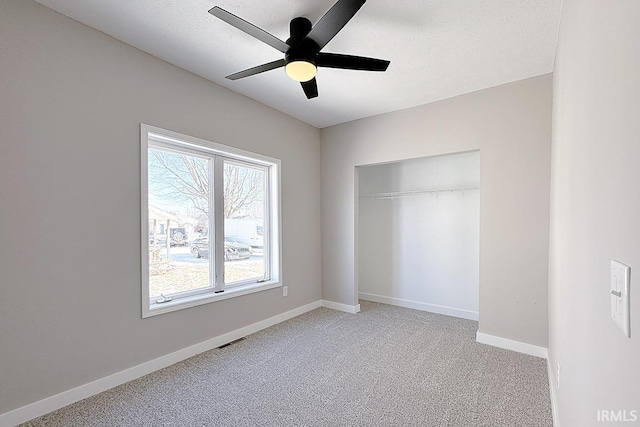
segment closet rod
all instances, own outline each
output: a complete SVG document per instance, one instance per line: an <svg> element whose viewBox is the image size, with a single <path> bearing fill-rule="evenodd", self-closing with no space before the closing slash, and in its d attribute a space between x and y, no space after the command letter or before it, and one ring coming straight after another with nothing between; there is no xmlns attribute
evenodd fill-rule
<svg viewBox="0 0 640 427"><path fill-rule="evenodd" d="M470 191L479 190L480 186L467 186L463 187L449 187L429 189L415 190L391 192L387 192L375 193L362 196L363 198L386 199L395 199L408 197L412 197L437 193L449 193Z"/></svg>

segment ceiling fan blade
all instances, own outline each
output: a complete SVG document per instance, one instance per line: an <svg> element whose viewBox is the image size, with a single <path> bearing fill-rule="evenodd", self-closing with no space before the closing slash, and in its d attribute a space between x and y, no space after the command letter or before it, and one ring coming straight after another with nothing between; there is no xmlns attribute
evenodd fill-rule
<svg viewBox="0 0 640 427"><path fill-rule="evenodd" d="M285 59L279 60L253 67L246 70L242 71L226 76L226 78L232 80L236 80L254 75L285 66Z"/></svg>
<svg viewBox="0 0 640 427"><path fill-rule="evenodd" d="M265 31L229 12L217 6L216 6L209 10L210 15L211 14L242 31L267 44L273 47L281 52L285 53L289 47L286 43Z"/></svg>
<svg viewBox="0 0 640 427"><path fill-rule="evenodd" d="M317 97L318 95L317 83L315 78L312 79L306 82L301 82L301 85L308 99L311 99Z"/></svg>
<svg viewBox="0 0 640 427"><path fill-rule="evenodd" d="M319 53L316 59L316 66L323 67L372 71L385 71L389 65L390 61L372 58L339 54L327 53Z"/></svg>
<svg viewBox="0 0 640 427"><path fill-rule="evenodd" d="M363 5L366 0L338 0L320 20L315 25L307 37L316 42L321 50L337 33L338 33Z"/></svg>

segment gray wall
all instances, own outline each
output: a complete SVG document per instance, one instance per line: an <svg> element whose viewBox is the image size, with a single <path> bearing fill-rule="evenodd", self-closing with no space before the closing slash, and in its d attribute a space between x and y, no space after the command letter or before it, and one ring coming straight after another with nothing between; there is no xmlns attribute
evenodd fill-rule
<svg viewBox="0 0 640 427"><path fill-rule="evenodd" d="M319 130L161 61L101 33L27 0L5 0L0 3L0 362L0 414L7 411L319 299L320 295L320 152ZM141 320L140 281L140 217L139 126L142 122L282 159L283 275L290 294L285 299L278 288Z"/></svg>
<svg viewBox="0 0 640 427"><path fill-rule="evenodd" d="M352 305L357 303L357 259L356 234L357 202L355 166L456 152L480 150L480 182L482 188L480 198L480 231L479 330L484 333L545 347L547 343L547 307L550 161L552 82L551 74L534 78L406 110L351 122L321 130L322 198L323 237L322 242L322 294L324 299Z"/></svg>
<svg viewBox="0 0 640 427"><path fill-rule="evenodd" d="M640 3L636 0L601 1L591 0L564 0L554 78L550 276L550 361L553 368L552 383L556 383L555 372L557 363L561 363L560 388L556 390L561 427L603 425L597 419L597 410L628 410L635 410L640 424L640 286L640 51L638 43L640 39ZM631 338L626 338L610 317L610 259L615 259L631 267Z"/></svg>

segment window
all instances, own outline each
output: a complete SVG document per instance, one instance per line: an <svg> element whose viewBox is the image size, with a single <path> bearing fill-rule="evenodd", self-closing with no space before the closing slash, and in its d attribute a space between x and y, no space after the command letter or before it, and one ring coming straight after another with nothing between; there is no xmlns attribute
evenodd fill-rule
<svg viewBox="0 0 640 427"><path fill-rule="evenodd" d="M141 124L142 290L142 312L145 317L281 286L279 215L279 160Z"/></svg>

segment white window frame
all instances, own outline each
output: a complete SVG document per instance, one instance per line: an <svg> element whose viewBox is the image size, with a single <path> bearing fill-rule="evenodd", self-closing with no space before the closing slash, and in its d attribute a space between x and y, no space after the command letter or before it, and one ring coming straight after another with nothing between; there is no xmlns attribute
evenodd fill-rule
<svg viewBox="0 0 640 427"><path fill-rule="evenodd" d="M280 175L280 160L248 151L144 124L141 124L141 275L142 317L146 318L152 316L283 286L282 281ZM214 234L210 238L210 282L215 286L197 290L171 294L171 301L159 303L149 298L149 250L148 189L148 150L150 145L156 147L197 155L211 157L210 166L214 185L210 186L210 199L214 202L209 225ZM266 175L265 221L264 236L265 280L247 279L224 285L224 262L217 262L216 248L224 248L223 181L223 160L236 161L265 169Z"/></svg>
<svg viewBox="0 0 640 427"><path fill-rule="evenodd" d="M263 233L263 254L265 261L265 277L271 277L270 270L271 270L270 259L270 251L264 249L269 248L269 232ZM252 162L249 166L256 167L265 171L266 175L264 194L270 194L270 185L271 179L268 166L260 165ZM231 163L240 166L247 166L247 161L240 161L236 158L232 158L228 156L218 156L222 159L217 170L223 170L224 163ZM255 278L252 278L228 283L222 281L225 291L233 287L242 286L251 283L255 283ZM271 198L267 197L264 201L265 206L264 219L264 223L270 230L271 206ZM222 187L222 175L217 180ZM224 244L224 233L220 233L223 241L222 244ZM222 206L224 200L220 200L218 205ZM219 227L216 223L216 229L221 230L225 230ZM220 213L219 215L222 219L224 215ZM217 193L222 195L222 190ZM223 264L222 270L225 269Z"/></svg>

